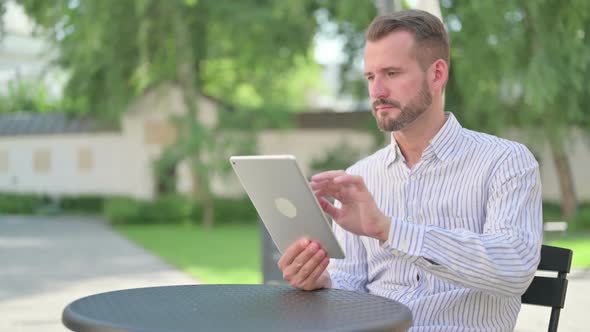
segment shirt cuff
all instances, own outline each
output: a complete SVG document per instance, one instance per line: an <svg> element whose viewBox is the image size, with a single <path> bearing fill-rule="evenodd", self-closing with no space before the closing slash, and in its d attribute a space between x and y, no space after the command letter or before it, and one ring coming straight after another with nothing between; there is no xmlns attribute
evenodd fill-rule
<svg viewBox="0 0 590 332"><path fill-rule="evenodd" d="M411 256L421 256L423 247L424 237L426 230L426 226L412 223L396 218L392 218L391 223L390 230L387 241L381 243L381 247L394 253L401 252Z"/></svg>
<svg viewBox="0 0 590 332"><path fill-rule="evenodd" d="M333 289L343 289L343 288L340 282L330 274L330 282L331 280L330 288Z"/></svg>

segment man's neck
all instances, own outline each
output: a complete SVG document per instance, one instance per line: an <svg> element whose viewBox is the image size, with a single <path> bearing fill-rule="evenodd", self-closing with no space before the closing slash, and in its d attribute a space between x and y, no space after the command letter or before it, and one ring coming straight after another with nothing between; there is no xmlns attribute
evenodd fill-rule
<svg viewBox="0 0 590 332"><path fill-rule="evenodd" d="M437 134L446 122L446 117L441 107L437 109L430 109L422 114L412 123L403 129L395 132L393 134L398 145L406 161L407 167L412 168L420 159L423 152L428 146L430 144L430 140Z"/></svg>

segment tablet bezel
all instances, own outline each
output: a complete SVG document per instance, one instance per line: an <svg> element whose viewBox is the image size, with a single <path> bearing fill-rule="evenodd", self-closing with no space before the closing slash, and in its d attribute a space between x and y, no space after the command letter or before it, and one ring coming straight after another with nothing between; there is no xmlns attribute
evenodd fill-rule
<svg viewBox="0 0 590 332"><path fill-rule="evenodd" d="M277 248L282 253L298 239L305 237L318 242L327 252L327 257L341 259L345 257L341 246L331 229L330 224L301 169L294 155L256 155L252 156L230 156L230 162L236 174ZM278 212L274 199L288 197L287 200L294 203L298 212L296 217L290 218Z"/></svg>

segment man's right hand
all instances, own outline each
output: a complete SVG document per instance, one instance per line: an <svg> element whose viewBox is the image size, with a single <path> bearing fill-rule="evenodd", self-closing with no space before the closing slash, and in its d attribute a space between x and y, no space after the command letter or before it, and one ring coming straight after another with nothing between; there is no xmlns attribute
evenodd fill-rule
<svg viewBox="0 0 590 332"><path fill-rule="evenodd" d="M326 269L329 263L329 257L326 256L326 252L319 244L308 239L300 239L288 248L278 262L278 266L283 273L283 278L288 281L294 287L306 290L313 290L323 288L330 288L331 284L329 273Z"/></svg>

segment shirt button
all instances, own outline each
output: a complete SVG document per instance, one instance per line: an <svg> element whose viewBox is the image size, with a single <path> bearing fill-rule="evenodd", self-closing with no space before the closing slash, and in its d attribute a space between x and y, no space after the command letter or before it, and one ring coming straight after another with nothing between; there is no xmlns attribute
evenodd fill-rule
<svg viewBox="0 0 590 332"><path fill-rule="evenodd" d="M410 216L408 216L407 219L408 222L412 222L413 218Z"/></svg>
<svg viewBox="0 0 590 332"><path fill-rule="evenodd" d="M405 252L406 251L408 250L408 244L406 240L402 240L400 244L400 248L399 249Z"/></svg>

